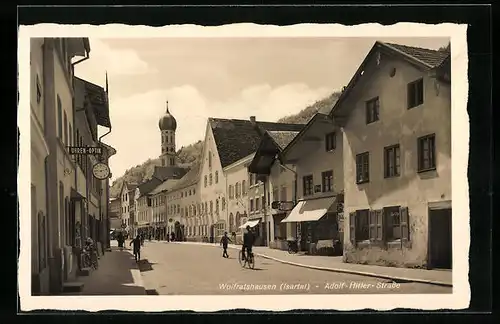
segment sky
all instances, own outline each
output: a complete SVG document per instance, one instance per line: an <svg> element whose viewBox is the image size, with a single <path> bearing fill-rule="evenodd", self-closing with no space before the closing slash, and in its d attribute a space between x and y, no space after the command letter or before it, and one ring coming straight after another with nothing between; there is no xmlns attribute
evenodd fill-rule
<svg viewBox="0 0 500 324"><path fill-rule="evenodd" d="M107 71L112 132L101 140L117 149L117 154L110 159L113 180L123 175L126 170L142 163L149 158L157 158L161 152L161 139L157 121L165 113L167 99L170 112L177 120L176 144L178 149L204 138L208 117L248 119L253 116L262 121L275 121L282 117L294 114L346 85L376 40L434 49L444 46L450 41L446 38L292 38L162 38L108 39L90 38L90 58L75 66L75 73L78 77L105 87L105 76ZM102 129L101 134L108 130Z"/></svg>

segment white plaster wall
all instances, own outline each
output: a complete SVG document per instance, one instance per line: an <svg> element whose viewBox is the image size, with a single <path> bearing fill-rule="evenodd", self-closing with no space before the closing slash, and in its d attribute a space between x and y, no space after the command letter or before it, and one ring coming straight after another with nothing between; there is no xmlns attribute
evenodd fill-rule
<svg viewBox="0 0 500 324"><path fill-rule="evenodd" d="M428 216L427 215L427 203L431 201L451 200L451 94L449 85L440 84L439 92L435 90L435 82L426 72L422 72L406 63L382 56L381 64L377 68L372 61L366 70L366 78L361 85L345 104L354 108L344 130L344 137L345 223L345 249L349 250L353 249L349 240L349 212L364 208L377 209L395 205L408 206L409 212L410 238L412 242L412 249L382 251L355 251L348 253L348 257L355 261L375 261L380 257L397 264L424 265L426 261ZM417 137L436 133L436 155L437 167L436 171L417 173ZM383 170L383 154L385 146L400 144L401 176L385 180ZM424 81L424 105L407 110L407 84L421 77ZM370 183L356 185L355 155L366 151L370 151ZM380 105L380 120L366 126L365 115L365 101L379 95ZM396 67L395 77L389 77L389 70Z"/></svg>

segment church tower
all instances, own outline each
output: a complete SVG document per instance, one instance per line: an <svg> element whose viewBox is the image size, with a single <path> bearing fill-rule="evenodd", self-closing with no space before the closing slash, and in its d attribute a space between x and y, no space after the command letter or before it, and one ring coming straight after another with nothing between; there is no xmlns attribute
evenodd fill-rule
<svg viewBox="0 0 500 324"><path fill-rule="evenodd" d="M161 132L161 155L160 155L162 166L167 167L176 165L176 156L175 135L177 124L175 118L170 114L168 104L168 100L166 103L166 113L160 118L159 123L159 128Z"/></svg>

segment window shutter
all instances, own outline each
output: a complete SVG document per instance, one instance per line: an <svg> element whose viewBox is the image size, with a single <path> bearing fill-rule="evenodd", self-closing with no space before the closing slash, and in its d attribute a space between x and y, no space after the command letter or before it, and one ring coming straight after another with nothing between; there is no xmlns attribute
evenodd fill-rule
<svg viewBox="0 0 500 324"><path fill-rule="evenodd" d="M357 245L356 244L356 212L352 212L350 213L349 214L349 220L350 236L350 240L353 246Z"/></svg>
<svg viewBox="0 0 500 324"><path fill-rule="evenodd" d="M374 242L376 240L377 236L377 231L376 233L377 228L377 224L376 215L375 211L371 210L369 212L369 238L371 242Z"/></svg>
<svg viewBox="0 0 500 324"><path fill-rule="evenodd" d="M376 240L380 243L385 243L386 239L385 235L386 235L385 225L386 227L384 213L382 209L375 211L376 217Z"/></svg>
<svg viewBox="0 0 500 324"><path fill-rule="evenodd" d="M409 247L410 245L410 237L409 224L409 220L408 207L401 207L400 210L400 220L401 240L402 246Z"/></svg>

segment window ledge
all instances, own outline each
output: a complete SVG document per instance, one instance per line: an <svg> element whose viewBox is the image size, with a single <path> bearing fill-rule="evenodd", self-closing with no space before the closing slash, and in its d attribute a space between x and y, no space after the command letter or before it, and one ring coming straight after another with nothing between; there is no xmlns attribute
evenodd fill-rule
<svg viewBox="0 0 500 324"><path fill-rule="evenodd" d="M410 109L418 108L424 105L423 103L413 106L409 107L407 107L407 110L412 110Z"/></svg>
<svg viewBox="0 0 500 324"><path fill-rule="evenodd" d="M368 180L364 180L362 181L357 181L356 184L358 185L365 184L371 182Z"/></svg>
<svg viewBox="0 0 500 324"><path fill-rule="evenodd" d="M385 179L389 179L398 178L400 177L400 174L398 174L396 175L384 176Z"/></svg>
<svg viewBox="0 0 500 324"><path fill-rule="evenodd" d="M422 169L417 171L417 173L424 173L432 171L436 171L436 167L431 167L433 168Z"/></svg>
<svg viewBox="0 0 500 324"><path fill-rule="evenodd" d="M379 119L376 120L368 122L366 122L366 125L370 125L378 122L379 121L381 120Z"/></svg>

